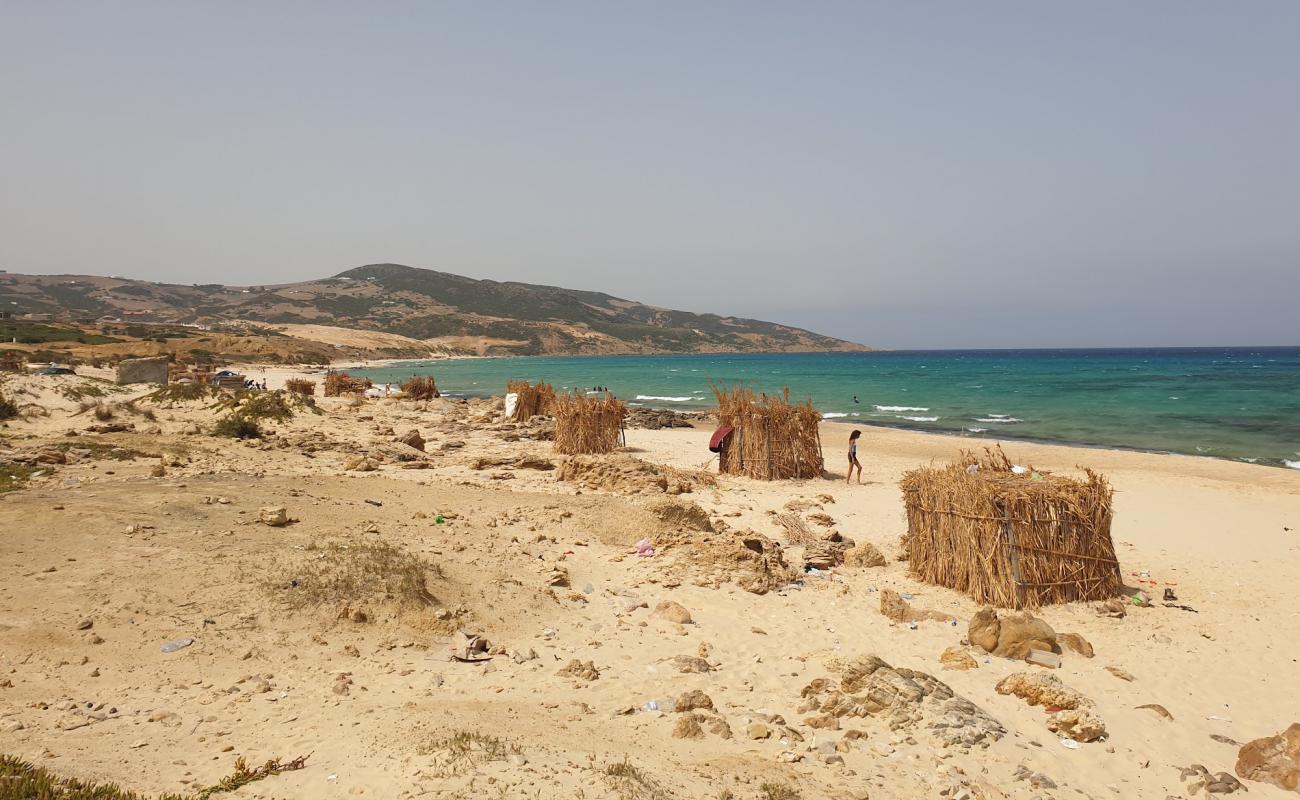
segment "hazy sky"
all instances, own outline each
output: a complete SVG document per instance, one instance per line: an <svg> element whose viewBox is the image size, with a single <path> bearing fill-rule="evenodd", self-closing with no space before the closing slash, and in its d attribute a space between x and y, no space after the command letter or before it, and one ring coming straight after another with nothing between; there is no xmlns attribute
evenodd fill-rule
<svg viewBox="0 0 1300 800"><path fill-rule="evenodd" d="M0 268L15 272L89 272L175 282L273 283L324 276L361 264L390 261L481 277L592 289L671 307L761 317L886 347L1300 344L1300 2L827 2L364 3L360 2L0 2Z"/></svg>

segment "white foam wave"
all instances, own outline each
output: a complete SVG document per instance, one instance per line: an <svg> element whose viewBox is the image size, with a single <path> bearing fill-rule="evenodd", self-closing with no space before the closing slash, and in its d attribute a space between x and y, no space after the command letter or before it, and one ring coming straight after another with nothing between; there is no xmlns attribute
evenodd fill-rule
<svg viewBox="0 0 1300 800"><path fill-rule="evenodd" d="M911 416L899 415L898 418L905 420L919 422L932 422L941 419L937 416Z"/></svg>
<svg viewBox="0 0 1300 800"><path fill-rule="evenodd" d="M988 430L987 428L975 427L967 427L966 430L973 433L978 433L987 432Z"/></svg>
<svg viewBox="0 0 1300 800"><path fill-rule="evenodd" d="M898 406L878 405L874 405L875 410L881 412L923 412L931 410L927 407Z"/></svg>
<svg viewBox="0 0 1300 800"><path fill-rule="evenodd" d="M849 415L845 413L831 412L827 412L822 415L824 419L843 418Z"/></svg>
<svg viewBox="0 0 1300 800"><path fill-rule="evenodd" d="M634 399L638 400L649 401L684 402L692 400L692 396L680 396L676 397L672 396L657 396L637 395Z"/></svg>
<svg viewBox="0 0 1300 800"><path fill-rule="evenodd" d="M977 419L975 421L983 423L1000 424L1010 424L1022 422L1022 419L1008 416L996 416L994 417L975 418Z"/></svg>
<svg viewBox="0 0 1300 800"><path fill-rule="evenodd" d="M1289 460L1284 460L1284 465L1289 468L1296 469L1300 470L1300 460L1295 461Z"/></svg>

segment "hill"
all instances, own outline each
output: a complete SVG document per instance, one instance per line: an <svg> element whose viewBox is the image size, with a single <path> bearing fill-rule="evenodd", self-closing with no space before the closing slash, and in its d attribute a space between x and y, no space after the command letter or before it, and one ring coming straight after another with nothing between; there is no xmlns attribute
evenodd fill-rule
<svg viewBox="0 0 1300 800"><path fill-rule="evenodd" d="M700 314L655 307L601 293L522 283L483 280L389 263L358 267L329 278L291 284L239 287L216 284L177 285L101 276L0 274L0 308L15 317L50 314L50 321L89 324L190 325L219 330L246 329L249 323L283 334L346 349L371 350L364 342L350 348L342 329L365 332L373 344L375 335L403 355L430 353L492 355L586 354L865 350L863 346L777 323L712 314Z"/></svg>

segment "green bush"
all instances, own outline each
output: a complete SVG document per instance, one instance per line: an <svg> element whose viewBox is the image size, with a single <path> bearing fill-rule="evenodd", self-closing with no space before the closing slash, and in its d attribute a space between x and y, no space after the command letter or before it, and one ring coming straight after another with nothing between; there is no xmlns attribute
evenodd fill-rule
<svg viewBox="0 0 1300 800"><path fill-rule="evenodd" d="M236 413L231 413L217 421L213 429L214 436L242 439L257 439L262 437L263 432L257 421Z"/></svg>

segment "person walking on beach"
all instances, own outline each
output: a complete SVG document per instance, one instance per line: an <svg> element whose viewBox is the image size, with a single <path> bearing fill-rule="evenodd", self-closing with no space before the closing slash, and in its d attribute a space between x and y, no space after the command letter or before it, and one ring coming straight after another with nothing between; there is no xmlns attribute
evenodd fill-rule
<svg viewBox="0 0 1300 800"><path fill-rule="evenodd" d="M862 467L857 457L857 442L861 435L861 430L855 430L850 433L848 454L849 466L848 473L846 477L846 483L851 483L853 475L854 469L857 468L857 482L861 484Z"/></svg>

